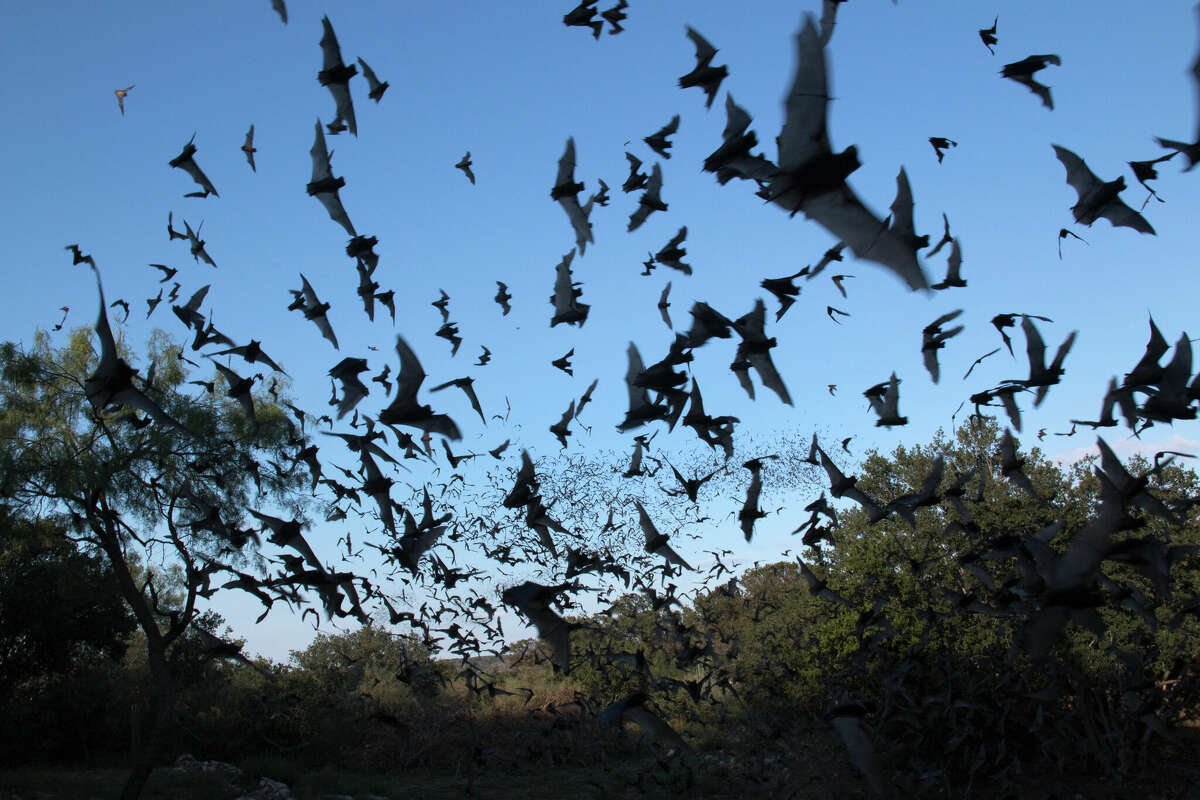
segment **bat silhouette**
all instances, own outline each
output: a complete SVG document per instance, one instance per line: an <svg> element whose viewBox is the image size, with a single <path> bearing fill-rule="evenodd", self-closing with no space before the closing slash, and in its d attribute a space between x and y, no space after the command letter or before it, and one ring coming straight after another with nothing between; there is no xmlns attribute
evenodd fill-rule
<svg viewBox="0 0 1200 800"><path fill-rule="evenodd" d="M338 41L329 18L325 15L322 20L323 34L320 43L323 61L322 69L318 74L318 82L330 90L336 105L336 115L335 122L342 122L347 126L352 135L357 136L357 130L354 109L348 81L357 73L357 68L353 65L346 66L343 62Z"/></svg>
<svg viewBox="0 0 1200 800"><path fill-rule="evenodd" d="M996 54L993 48L998 42L997 34L998 14L994 19L993 25L989 28L978 30L978 34L982 42L992 55Z"/></svg>
<svg viewBox="0 0 1200 800"><path fill-rule="evenodd" d="M728 66L713 67L710 63L718 51L694 28L687 26L686 33L695 46L696 66L692 71L679 78L678 83L680 88L700 87L707 95L706 108L710 108L721 83L728 74ZM678 115L674 121L678 123ZM664 153L664 157L670 157Z"/></svg>
<svg viewBox="0 0 1200 800"><path fill-rule="evenodd" d="M554 313L549 327L562 323L583 325L586 321L591 306L577 301L583 291L572 280L571 265L575 252L573 250L566 254L556 267L556 277L553 295L550 296L550 302L554 307Z"/></svg>
<svg viewBox="0 0 1200 800"><path fill-rule="evenodd" d="M682 226L673 238L652 257L654 261L682 272L687 275L691 275L693 271L690 265L681 261L688 251L680 246L686 239L688 230L686 226Z"/></svg>
<svg viewBox="0 0 1200 800"><path fill-rule="evenodd" d="M668 205L661 200L662 178L661 165L656 162L639 201L639 206L630 217L627 231L632 232L641 226L653 211L667 211Z"/></svg>
<svg viewBox="0 0 1200 800"><path fill-rule="evenodd" d="M203 221L197 230L193 231L185 219L185 237L189 242L190 251L195 261L199 262L201 260L216 268L217 266L205 248L205 241L199 238L199 231L202 229Z"/></svg>
<svg viewBox="0 0 1200 800"><path fill-rule="evenodd" d="M368 389L357 375L369 368L365 358L347 357L329 370L328 375L341 383L342 395L340 401L336 402L337 408L337 419L341 419L355 407L369 393Z"/></svg>
<svg viewBox="0 0 1200 800"><path fill-rule="evenodd" d="M1191 171L1200 160L1200 48L1198 48L1196 56L1191 66L1190 73L1196 94L1198 119L1197 128L1197 137L1195 142L1189 143L1158 137L1155 138L1159 145L1182 153L1187 163L1183 171ZM1195 10L1200 20L1200 6Z"/></svg>
<svg viewBox="0 0 1200 800"><path fill-rule="evenodd" d="M196 184L200 185L203 191L185 194L185 197L205 197L209 194L220 197L214 186L202 170L196 163L193 157L198 148L194 144L195 133L179 154L179 155L169 161L169 166L182 169L190 175Z"/></svg>
<svg viewBox="0 0 1200 800"><path fill-rule="evenodd" d="M928 288L928 283L911 242L897 233L906 232L899 220L891 227L864 206L846 182L846 178L861 165L854 145L837 154L831 151L826 122L829 93L826 62L812 15L808 13L801 31L796 35L797 69L785 103L785 119L778 141L778 174L767 187L766 197L791 213L802 211L823 226L861 258L879 263L891 270L915 290ZM904 207L901 192L908 180L902 176L898 181L897 206ZM907 213L911 222L911 207Z"/></svg>
<svg viewBox="0 0 1200 800"><path fill-rule="evenodd" d="M1142 205L1143 210L1152 197L1160 202L1164 202L1154 189L1148 185L1148 181L1157 179L1158 175L1155 165L1173 158L1179 151L1175 151L1155 159L1127 162L1135 177L1139 182L1149 193Z"/></svg>
<svg viewBox="0 0 1200 800"><path fill-rule="evenodd" d="M889 427L907 424L907 418L898 414L898 386L900 381L893 372L889 380L874 386L864 392L870 403L871 408L879 417L876 422L876 426L885 426Z"/></svg>
<svg viewBox="0 0 1200 800"><path fill-rule="evenodd" d="M645 173L640 172L642 161L626 151L625 156L630 165L630 173L621 188L624 192L629 193L645 186L649 178Z"/></svg>
<svg viewBox="0 0 1200 800"><path fill-rule="evenodd" d="M576 406L575 414L576 418L581 415L583 408L591 401L592 395L598 384L598 379L594 379L580 398Z"/></svg>
<svg viewBox="0 0 1200 800"><path fill-rule="evenodd" d="M558 439L563 448L567 447L567 438L572 434L568 427L575 415L575 401L572 399L568 408L563 414L559 421L549 427L550 432L554 434Z"/></svg>
<svg viewBox="0 0 1200 800"><path fill-rule="evenodd" d="M635 500L634 503L639 513L640 525L645 537L645 552L664 558L667 564L675 564L689 571L693 569L690 565L672 549L668 543L669 537L659 532L639 500Z"/></svg>
<svg viewBox="0 0 1200 800"><path fill-rule="evenodd" d="M854 275L840 274L831 276L831 279L843 298L847 298L847 294L844 285L844 279L856 277Z"/></svg>
<svg viewBox="0 0 1200 800"><path fill-rule="evenodd" d="M482 351L476 364L479 366L484 366L491 360L491 351L485 346L481 346Z"/></svg>
<svg viewBox="0 0 1200 800"><path fill-rule="evenodd" d="M473 186L476 182L474 173L471 169L472 163L470 151L466 151L465 155L455 164L455 168L460 169L469 180Z"/></svg>
<svg viewBox="0 0 1200 800"><path fill-rule="evenodd" d="M645 705L651 699L643 692L635 692L612 703L596 715L597 722L607 725L614 725L620 722L632 722L644 730L646 734L663 743L677 752L689 756L693 755L693 750L669 724Z"/></svg>
<svg viewBox="0 0 1200 800"><path fill-rule="evenodd" d="M773 390L785 404L792 405L791 397L769 354L770 349L776 346L776 340L765 336L765 306L761 298L757 298L752 311L734 321L731 326L743 338L737 349L737 359L745 361L756 370L764 386ZM753 388L747 379L743 383L751 398L754 398Z"/></svg>
<svg viewBox="0 0 1200 800"><path fill-rule="evenodd" d="M129 364L119 357L116 344L108 318L104 293L98 269L91 263L92 268L96 275L100 303L99 312L95 329L100 340L100 358L95 370L84 380L85 395L98 413L112 407L127 406L143 412L156 422L190 433L184 425L165 412L162 408L134 385L133 380L137 373Z"/></svg>
<svg viewBox="0 0 1200 800"><path fill-rule="evenodd" d="M945 150L952 147L957 147L957 142L944 137L929 137L928 141L934 149L939 165L943 162Z"/></svg>
<svg viewBox="0 0 1200 800"><path fill-rule="evenodd" d="M123 89L118 89L114 90L114 95L115 95L119 106L120 112L124 117L125 113L125 98L129 92L134 88L135 88L133 84Z"/></svg>
<svg viewBox="0 0 1200 800"><path fill-rule="evenodd" d="M261 362L269 366L274 370L286 374L282 368L261 349L261 342L253 339L247 345L237 346L211 354L215 356L232 354L241 356L246 362L252 364Z"/></svg>
<svg viewBox="0 0 1200 800"><path fill-rule="evenodd" d="M595 19L597 12L594 7L598 0L582 0L579 5L563 16L563 23L567 26L588 27L592 29L594 39L599 39L604 26L604 21Z"/></svg>
<svg viewBox="0 0 1200 800"><path fill-rule="evenodd" d="M924 364L934 383L938 383L940 372L937 356L937 350L943 348L946 340L958 334L965 328L961 324L943 332L942 326L962 314L961 308L938 317L923 329L922 350Z"/></svg>
<svg viewBox="0 0 1200 800"><path fill-rule="evenodd" d="M1112 181L1103 183L1087 166L1083 159L1071 151L1057 145L1052 145L1057 156L1066 169L1067 181L1077 192L1079 202L1071 209L1076 221L1089 226L1099 217L1104 217L1115 227L1130 227L1142 233L1155 234L1154 229L1141 214L1129 207L1119 199L1119 193L1127 187L1123 175Z"/></svg>
<svg viewBox="0 0 1200 800"><path fill-rule="evenodd" d="M670 304L668 298L671 288L671 282L668 282L662 291L658 302L657 307L664 322L669 329L674 329L668 311Z"/></svg>
<svg viewBox="0 0 1200 800"><path fill-rule="evenodd" d="M947 273L943 280L931 285L932 290L942 290L952 287L961 288L967 286L967 281L961 277L962 251L958 240L954 238L951 242L951 250L947 260Z"/></svg>
<svg viewBox="0 0 1200 800"><path fill-rule="evenodd" d="M1062 260L1062 241L1070 236L1080 241L1084 242L1085 246L1089 244L1086 240L1065 228L1061 228L1058 234L1058 251L1059 259Z"/></svg>
<svg viewBox="0 0 1200 800"><path fill-rule="evenodd" d="M395 313L394 290L388 290L388 291L376 294L375 299L383 304L389 311L393 324L395 321Z"/></svg>
<svg viewBox="0 0 1200 800"><path fill-rule="evenodd" d="M186 234L182 234L173 228L173 212L169 212L168 217L168 224L167 229L169 236L169 240L182 239L187 239Z"/></svg>
<svg viewBox="0 0 1200 800"><path fill-rule="evenodd" d="M526 581L521 584L505 589L501 595L505 604L515 607L537 629L539 638L551 647L553 665L565 674L570 672L570 632L580 626L576 623L569 623L549 606L568 585L545 586L531 581Z"/></svg>
<svg viewBox="0 0 1200 800"><path fill-rule="evenodd" d="M238 402L242 407L252 425L257 429L259 425L256 415L251 389L255 380L262 376L256 375L249 378L245 378L227 367L214 361L214 365L226 380L228 396Z"/></svg>
<svg viewBox="0 0 1200 800"><path fill-rule="evenodd" d="M716 173L717 181L722 185L735 178L769 181L776 173L775 165L762 156L749 152L758 144L756 134L748 129L752 119L748 113L734 102L731 94L726 94L726 125L722 134L722 144L704 160L703 170Z"/></svg>
<svg viewBox="0 0 1200 800"><path fill-rule="evenodd" d="M368 83L368 97L378 103L390 85L387 81L380 81L375 73L361 57L357 59L358 65L362 67L362 72Z"/></svg>
<svg viewBox="0 0 1200 800"><path fill-rule="evenodd" d="M312 178L305 188L308 194L318 199L327 211L331 219L340 224L352 238L357 234L343 206L338 193L345 184L344 177L334 177L321 123L318 118L315 128L316 134L310 153L312 161Z"/></svg>
<svg viewBox="0 0 1200 800"><path fill-rule="evenodd" d="M570 358L574 355L574 348L571 348L568 352L561 357L552 361L551 365L563 371L569 375L573 375L573 372L571 368Z"/></svg>
<svg viewBox="0 0 1200 800"><path fill-rule="evenodd" d="M591 224L588 219L590 211L590 203L586 210L579 204L578 193L584 189L584 183L574 181L574 172L576 161L575 147L573 137L568 137L563 156L559 158L556 182L550 193L552 199L556 200L565 211L575 233L576 245L581 256L585 253L587 244L594 241Z"/></svg>
<svg viewBox="0 0 1200 800"><path fill-rule="evenodd" d="M416 428L429 433L437 433L456 442L461 439L459 428L451 418L444 414L435 414L429 405L420 405L417 400L417 394L426 375L416 355L402 337L397 336L396 350L400 360L400 368L396 376L396 394L391 404L378 414L379 422L391 426L402 425Z"/></svg>
<svg viewBox="0 0 1200 800"><path fill-rule="evenodd" d="M1045 68L1048 64L1061 65L1061 58L1055 54L1046 54L1042 55L1031 55L1020 61L1007 64L1002 68L1001 76L1010 79L1027 87L1035 94L1039 96L1044 106L1052 110L1054 107L1050 87L1040 83L1033 77L1037 72Z"/></svg>
<svg viewBox="0 0 1200 800"><path fill-rule="evenodd" d="M673 144L667 138L678 131L680 121L680 117L677 113L667 124L649 136L643 138L643 141L654 151L666 159L670 158L669 151Z"/></svg>
<svg viewBox="0 0 1200 800"><path fill-rule="evenodd" d="M1027 340L1027 353L1030 370L1028 379L1020 382L1024 386L1037 389L1034 406L1039 406L1051 385L1059 383L1061 377L1064 372L1062 364L1074 341L1077 331L1072 331L1059 347L1049 367L1045 365L1046 346L1030 316L1023 316L1021 325Z"/></svg>
<svg viewBox="0 0 1200 800"><path fill-rule="evenodd" d="M495 302L501 306L502 310L502 315L509 315L511 308L510 301L512 297L506 284L500 281L495 281L498 287L498 291L494 298Z"/></svg>
<svg viewBox="0 0 1200 800"><path fill-rule="evenodd" d="M762 487L761 471L762 459L754 459L742 465L751 471L751 479L743 506L737 515L746 541L751 541L753 533L753 527L756 520L766 516L765 512L760 509L758 505Z"/></svg>
<svg viewBox="0 0 1200 800"><path fill-rule="evenodd" d="M1042 316L1017 313L1005 313L1003 314L998 314L991 319L991 323L998 331L1002 337L1004 343L1011 355L1013 354L1012 345L1010 337L1006 334L1004 329L1014 325L1017 317L1031 317L1040 321L1053 322L1051 319Z"/></svg>
<svg viewBox="0 0 1200 800"><path fill-rule="evenodd" d="M997 348L974 360L966 372L963 376L964 381L968 377L973 370L975 366L979 365L984 359L998 352L1000 348Z"/></svg>
<svg viewBox="0 0 1200 800"><path fill-rule="evenodd" d="M285 0L271 0L272 7L279 15L283 23L287 25L287 12Z"/></svg>
<svg viewBox="0 0 1200 800"><path fill-rule="evenodd" d="M325 313L332 307L329 303L322 303L302 272L302 289L299 295L300 305L296 306L303 311L305 318L313 322L325 338L331 342L337 351L339 348L336 336Z"/></svg>
<svg viewBox="0 0 1200 800"><path fill-rule="evenodd" d="M256 167L254 154L257 150L254 146L254 132L256 127L252 124L245 135L244 142L240 149L243 151L248 163L251 167L252 171L256 172Z"/></svg>

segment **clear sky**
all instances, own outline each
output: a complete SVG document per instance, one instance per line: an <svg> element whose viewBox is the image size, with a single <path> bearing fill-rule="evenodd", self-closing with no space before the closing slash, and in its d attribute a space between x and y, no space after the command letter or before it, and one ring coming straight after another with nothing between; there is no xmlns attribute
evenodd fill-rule
<svg viewBox="0 0 1200 800"><path fill-rule="evenodd" d="M1200 329L1195 316L1200 175L1181 173L1182 157L1160 165L1159 193L1144 209L1156 237L1100 221L1090 228L1071 224L1076 197L1050 144L1076 151L1102 180L1126 176L1125 201L1137 209L1146 197L1125 162L1164 154L1152 138L1196 139L1198 91L1189 70L1197 50L1197 19L1190 2L1066 3L853 0L842 5L829 51L829 129L835 151L856 144L863 164L849 181L869 208L886 215L902 164L913 186L917 231L939 239L943 211L962 246L965 289L916 294L875 264L849 258L809 283L780 324L760 280L797 272L837 241L815 223L761 202L747 181L721 186L700 164L720 144L727 90L753 117L762 152L772 159L796 60L794 34L818 2L755 2L753 9L703 0L633 0L620 35L563 26L569 3L360 2L333 6L289 0L286 26L264 0L113 3L11 4L0 39L5 81L4 175L10 191L0 199L1 338L27 342L70 309L65 328L94 324L97 303L93 279L61 248L76 241L97 260L110 299L125 298L133 310L123 333L138 351L153 327L185 335L166 302L147 321L145 300L160 289L151 262L177 266L184 296L211 282L204 313L240 344L254 337L293 376L292 394L317 415L327 411L328 368L347 355L367 356L372 374L396 362L394 334L403 333L435 383L472 374L488 417L513 406L509 424L482 426L458 392L421 396L464 428L460 449L481 451L512 437L509 459L559 448L547 429L595 377L601 382L570 448L627 448L631 437L614 432L625 411L626 347L635 340L648 364L663 356L672 337L654 307L667 280L675 329L688 329L691 302L702 299L734 318L765 298L776 363L796 403L789 408L762 387L752 403L728 369L735 345L716 340L695 353L708 412L741 417L739 432L822 431L832 445L852 434L854 451L927 441L970 394L1027 373L1022 336L960 380L972 360L1001 344L989 318L1005 311L1048 316L1039 327L1050 349L1078 329L1063 380L1036 410L1024 399L1023 445L1097 414L1108 380L1129 370L1143 353L1151 312L1169 342ZM315 121L334 118L334 99L319 83L321 16L329 13L347 64L361 56L391 86L377 105L359 76L351 80L359 133L327 137L344 204L359 233L379 237L377 281L397 292L396 323L380 308L372 325L363 314L344 232L306 192ZM592 312L584 327L549 326L555 264L575 245L568 219L548 195L568 136L574 137L584 198L606 180L613 200L592 213L595 241L573 265ZM218 605L254 650L279 659L311 638L311 628L276 611L255 629L253 605ZM638 195L622 193L627 152L662 166L666 211L625 232ZM700 89L679 90L676 80L696 64L685 24L707 36L730 73L710 111ZM921 364L921 328L956 307L967 329L942 350L942 380L935 387ZM328 303L340 353L288 305L302 271ZM1050 52L1063 59L1038 75L1054 92L1051 112L1027 88L998 76L1003 64ZM894 372L901 378L900 407L908 426L878 429L861 393ZM743 561L777 555L802 514L798 507L763 521L755 545L737 549ZM686 224L690 277L662 267L643 278L641 262ZM221 195L195 200L189 175L167 165L194 133L198 161ZM167 241L167 212L198 227L218 268L192 261L185 242ZM438 337L437 290L444 289L464 341L456 358ZM1195 422L1146 431L1148 445L1200 446ZM679 114L671 159L660 159L640 141ZM1042 449L1066 459L1095 439L1085 430L1073 438L1046 436ZM735 546L742 541L734 520L712 529L705 546ZM321 525L309 538L332 559L337 528ZM514 311L504 318L493 300L498 279L509 284ZM976 34L998 15L998 44L992 56ZM254 124L257 172L252 172L238 147ZM655 446L690 448L695 434L681 427ZM387 402L375 383L359 409L373 414ZM574 346L574 378L549 365ZM928 136L958 141L938 164ZM925 265L933 282L945 275L945 250ZM452 166L469 149L477 185ZM1064 225L1088 241L1066 240L1059 261L1055 237ZM483 344L494 354L488 367L473 366ZM113 90L132 85L121 115ZM828 276L849 273L843 298ZM837 324L826 315L827 304L850 313Z"/></svg>

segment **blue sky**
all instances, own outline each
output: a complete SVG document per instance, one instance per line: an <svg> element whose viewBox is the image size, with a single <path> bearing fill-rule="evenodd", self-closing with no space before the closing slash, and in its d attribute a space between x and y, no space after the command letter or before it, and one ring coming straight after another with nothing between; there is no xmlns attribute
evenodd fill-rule
<svg viewBox="0 0 1200 800"><path fill-rule="evenodd" d="M1050 143L1073 149L1104 180L1126 175L1125 201L1136 208L1145 197L1125 163L1163 154L1152 136L1192 140L1197 130L1197 89L1188 72L1197 48L1196 16L1189 2L1091 2L1086 9L1056 3L856 0L842 5L828 55L831 87L830 136L835 151L857 144L863 165L849 180L868 207L886 215L901 164L913 185L917 231L938 240L944 211L963 248L966 289L915 295L875 264L848 259L811 282L779 325L760 279L795 273L836 242L818 224L764 205L747 182L721 186L699 166L720 141L726 90L753 116L761 151L772 159L795 63L794 33L817 3L758 2L752 15L729 3L633 0L620 36L563 26L569 3L289 3L289 24L283 25L267 1L14 5L0 34L5 106L14 114L4 134L7 193L0 202L4 281L0 338L28 342L70 308L67 329L95 322L95 284L61 247L76 241L96 258L110 299L125 297L134 309L124 334L137 350L153 327L185 334L165 302L148 321L144 301L159 289L150 261L178 267L184 294L212 283L203 311L240 344L254 337L294 378L292 393L317 414L325 413L329 367L347 355L367 356L373 374L395 360L394 335L402 332L421 359L432 384L472 374L487 416L513 406L509 427L480 427L456 391L421 398L457 418L465 433L458 449L483 451L507 438L538 453L559 448L546 429L595 377L600 387L570 448L627 448L613 428L624 417L626 347L635 340L648 364L664 355L671 336L654 306L669 279L675 328L687 330L691 302L702 299L734 318L766 298L775 360L796 403L789 409L767 390L750 402L728 369L734 345L719 340L695 352L708 412L739 416L745 433L820 430L831 445L852 434L854 452L926 441L970 393L1027 374L1022 337L960 380L972 360L1001 344L988 319L1000 312L1033 312L1055 320L1038 326L1051 349L1077 329L1064 380L1037 410L1024 401L1026 446L1038 430L1066 431L1069 418L1095 418L1109 378L1129 370L1144 350L1150 312L1169 341L1194 332L1198 175L1181 173L1181 157L1160 166L1162 203L1151 201L1145 212L1158 234L1069 224L1076 197ZM333 119L334 100L318 82L322 14L330 14L347 64L362 56L390 87L380 103L368 101L362 77L351 80L360 134L328 137L344 205L360 233L379 237L377 281L397 292L396 324L381 310L369 324L354 293L357 281L342 230L307 193L314 121ZM593 212L595 242L573 265L592 313L584 327L548 327L555 265L575 244L568 220L549 194L567 136L574 136L585 196L607 181L613 202ZM312 629L275 611L256 629L257 608L219 605L254 650L278 658L308 641ZM627 151L662 168L668 210L625 232L638 195L622 193ZM753 547L744 547L734 520L707 533L705 546L736 546L743 561L777 555L798 522L799 510L765 519ZM695 62L685 24L707 36L730 71L710 112L700 90L675 86ZM921 327L956 307L967 329L942 350L942 381L934 387L921 364ZM326 302L342 351L335 352L300 315L284 310L303 271ZM1062 56L1038 76L1053 89L1055 110L998 73L1005 63L1043 52ZM905 427L878 429L861 392L897 373ZM641 262L685 225L692 277L662 267L643 278ZM196 185L167 164L194 133L199 162L221 197L184 198ZM184 243L166 240L167 212L198 226L219 269L193 262ZM438 289L444 289L465 342L455 359L436 331ZM680 113L671 160L660 160L640 140ZM1143 440L1186 447L1200 436L1193 422L1148 430ZM1042 449L1067 459L1093 439L1085 432L1073 438L1046 437ZM249 124L255 124L258 172L251 172L239 149ZM991 56L975 34L998 14L999 45ZM510 286L514 312L504 318L492 299L499 279ZM310 537L332 560L337 529L319 525ZM958 141L939 166L927 140L932 135ZM655 445L690 449L695 434L681 428ZM574 346L574 378L549 365ZM452 166L470 149L477 186ZM1056 234L1065 225L1088 241L1067 240L1058 260ZM945 274L944 251L925 266L933 281ZM371 414L387 403L377 390L359 408ZM112 90L134 84L121 116ZM490 366L474 367L482 343L494 353ZM851 313L836 325L825 314L827 304ZM844 299L827 276L848 273ZM769 472L763 506L772 506Z"/></svg>

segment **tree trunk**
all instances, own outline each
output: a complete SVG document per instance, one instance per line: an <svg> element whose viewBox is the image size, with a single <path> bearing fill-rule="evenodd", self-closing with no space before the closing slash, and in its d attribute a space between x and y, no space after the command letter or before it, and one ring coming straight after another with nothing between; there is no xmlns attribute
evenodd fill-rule
<svg viewBox="0 0 1200 800"><path fill-rule="evenodd" d="M132 750L132 768L120 795L121 800L138 800L153 770L163 755L160 750L161 738L172 715L175 696L174 686L165 654L160 648L152 645L148 647L148 664L151 675L148 709L134 723L138 734Z"/></svg>

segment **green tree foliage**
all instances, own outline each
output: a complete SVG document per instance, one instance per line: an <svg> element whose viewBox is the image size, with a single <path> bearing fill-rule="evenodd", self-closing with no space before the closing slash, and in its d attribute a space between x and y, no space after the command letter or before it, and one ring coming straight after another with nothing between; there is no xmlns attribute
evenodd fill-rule
<svg viewBox="0 0 1200 800"><path fill-rule="evenodd" d="M268 502L297 511L302 506L299 475L262 467L269 456L284 464L284 446L292 437L292 426L277 406L260 397L257 425L220 392L198 401L181 391L187 376L171 343L161 334L151 338L142 390L188 430L182 431L143 420L127 405L96 412L83 387L99 362L87 328L72 333L67 346L55 349L41 332L28 350L9 343L0 346L0 497L15 520L56 519L64 540L104 559L145 640L149 678L145 719L141 721L141 747L125 796L137 796L156 755L155 742L169 721L175 698L173 647L198 617L196 598L207 590L211 559L237 560L253 556L258 536L238 528L246 506ZM197 496L215 509L221 525L195 523ZM170 592L172 577L182 574L182 594Z"/></svg>

